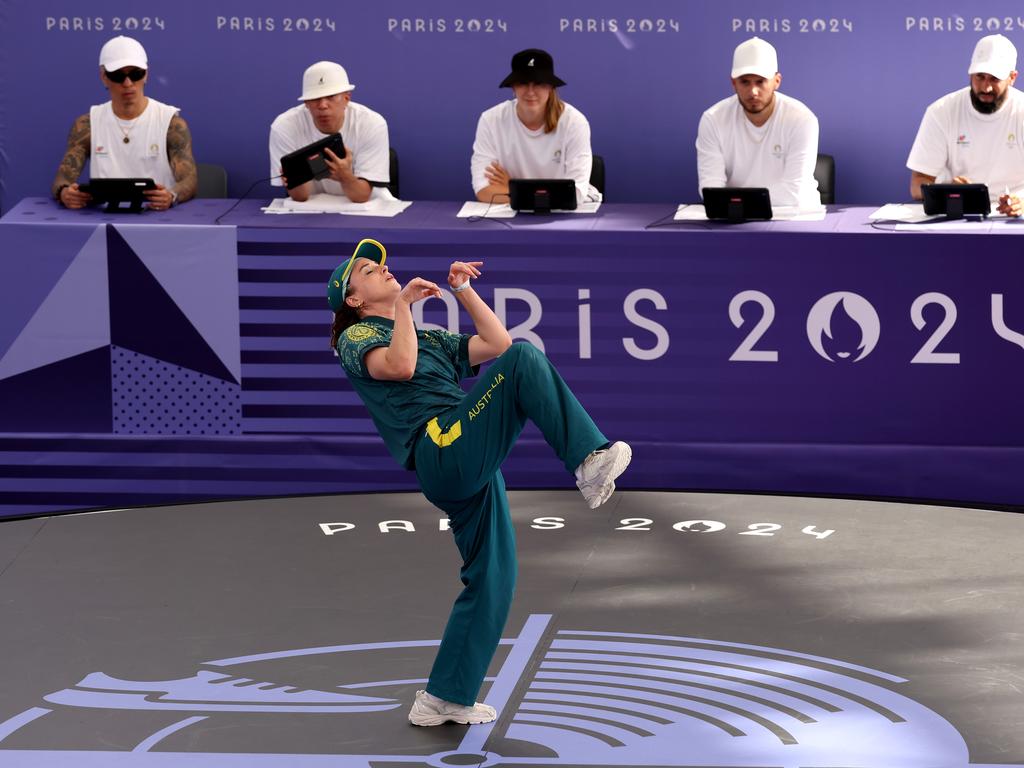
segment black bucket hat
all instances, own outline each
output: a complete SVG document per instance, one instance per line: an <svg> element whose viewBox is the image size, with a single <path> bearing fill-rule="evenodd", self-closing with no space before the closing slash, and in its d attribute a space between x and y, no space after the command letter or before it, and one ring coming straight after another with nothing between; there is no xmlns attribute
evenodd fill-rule
<svg viewBox="0 0 1024 768"><path fill-rule="evenodd" d="M566 83L554 74L553 60L550 54L540 49L527 49L517 53L512 57L511 64L512 71L501 83L499 87L509 87L515 84L526 83L536 83L547 84L557 87L566 85Z"/></svg>

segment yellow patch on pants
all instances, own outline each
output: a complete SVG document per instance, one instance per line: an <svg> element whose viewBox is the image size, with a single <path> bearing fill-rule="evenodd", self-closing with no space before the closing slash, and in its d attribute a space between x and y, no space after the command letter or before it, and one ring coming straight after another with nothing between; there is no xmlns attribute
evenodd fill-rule
<svg viewBox="0 0 1024 768"><path fill-rule="evenodd" d="M426 433L436 445L442 448L450 445L462 435L461 420L456 422L446 431L442 431L439 425L437 417L429 421L426 427Z"/></svg>

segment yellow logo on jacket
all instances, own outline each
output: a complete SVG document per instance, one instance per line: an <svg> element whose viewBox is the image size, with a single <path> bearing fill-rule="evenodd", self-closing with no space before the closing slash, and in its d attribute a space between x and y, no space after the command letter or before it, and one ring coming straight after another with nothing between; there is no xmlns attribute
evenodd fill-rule
<svg viewBox="0 0 1024 768"><path fill-rule="evenodd" d="M351 342L358 343L379 335L377 330L371 326L366 324L355 324L346 329L345 334L346 338Z"/></svg>

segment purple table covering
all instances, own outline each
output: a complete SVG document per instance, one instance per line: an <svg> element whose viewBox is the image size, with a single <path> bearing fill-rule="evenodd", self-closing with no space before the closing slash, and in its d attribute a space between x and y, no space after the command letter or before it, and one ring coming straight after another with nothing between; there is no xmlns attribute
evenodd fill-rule
<svg viewBox="0 0 1024 768"><path fill-rule="evenodd" d="M937 234L941 236L972 234L1019 234L1024 232L1024 221L980 222L956 233L942 232L927 224L919 225L913 231L895 231L896 222L871 222L868 218L875 206L829 206L824 221L788 221L748 222L737 225L720 222L673 222L674 205L604 203L596 214L519 215L512 219L460 219L456 216L463 203L446 201L416 201L401 214L393 218L328 214L267 214L262 211L270 199L197 199L168 210L110 214L99 209L67 210L49 198L25 198L0 219L4 224L22 224L213 225L280 230L291 233L287 237L303 237L294 232L319 229L387 232L392 242L418 242L448 238L493 240L513 231L526 240L546 237L552 233L593 233L602 237L644 231L650 235L671 237L679 233L738 234L756 232L790 233L899 234Z"/></svg>
<svg viewBox="0 0 1024 768"><path fill-rule="evenodd" d="M981 229L937 234L895 233L866 220L871 208L833 208L821 222L669 224L674 206L605 204L599 213L478 221L456 219L461 203L420 201L394 219L321 215L264 215L258 201L193 201L167 212L134 216L63 210L49 200L24 200L0 221L0 400L7 404L0 422L0 515L228 497L415 488L415 477L395 467L326 346L325 277L361 237L374 236L391 246L391 264L401 280L418 273L441 281L451 260L485 259L479 293L499 307L514 336L542 346L608 435L634 442L636 459L621 487L704 489L901 497L1019 505L1024 497L1024 416L1014 383L1024 377L1024 266L1013 238L979 236ZM571 487L571 479L530 427L503 469L511 487ZM469 323L435 299L420 306L424 322L468 331ZM992 233L1024 232L1003 222Z"/></svg>
<svg viewBox="0 0 1024 768"><path fill-rule="evenodd" d="M604 203L596 213L573 213L538 215L521 213L510 219L457 218L462 202L416 201L400 215L392 218L346 216L333 214L266 214L261 209L268 200L244 200L220 222L243 228L275 229L292 231L312 229L386 231L393 242L420 242L424 240L457 237L461 240L500 240L512 232L526 240L545 238L555 233L591 234L595 236L646 231L652 235L679 232L779 231L832 232L848 220L848 211L837 209L820 222L750 222L739 225L711 222L672 222L675 205ZM865 221L869 208L850 209L856 212L846 225L852 228L859 215Z"/></svg>
<svg viewBox="0 0 1024 768"><path fill-rule="evenodd" d="M70 210L49 198L25 198L2 216L0 223L6 224L84 225L95 226L101 224L130 225L214 225L217 219L229 210L237 201L229 199L195 199L163 211L144 210L140 213L108 213L98 207Z"/></svg>

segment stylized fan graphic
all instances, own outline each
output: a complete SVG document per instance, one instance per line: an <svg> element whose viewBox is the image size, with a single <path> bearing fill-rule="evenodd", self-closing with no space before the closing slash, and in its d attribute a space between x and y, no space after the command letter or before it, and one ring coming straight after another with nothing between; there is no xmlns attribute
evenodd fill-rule
<svg viewBox="0 0 1024 768"><path fill-rule="evenodd" d="M551 615L532 615L517 638L501 641L510 649L485 699L501 713L497 722L470 727L456 750L429 755L350 754L329 756L347 768L371 768L376 762L445 765L653 766L837 766L863 768L886 765L916 768L938 765L967 767L969 756L962 736L942 717L894 690L906 680L880 671L837 660L773 648L686 637L593 631L548 631ZM230 674L228 667L256 662L270 663L291 657L349 653L436 646L436 639L298 649L206 662L214 668L181 680L135 683L93 672L75 686L44 697L51 705L107 709L176 710L198 713L152 734L133 751L148 752L169 736L223 712L369 713L393 710L408 703L354 694L354 690L416 683L420 680L382 680L341 685L331 691L273 684ZM6 755L30 758L41 766L62 764L74 754L97 756L98 752L0 750L0 764ZM304 768L316 754L260 754L260 766ZM51 711L33 708L0 725L0 740ZM202 755L203 766L235 765L239 755L217 752ZM162 752L163 765L197 765L194 754Z"/></svg>
<svg viewBox="0 0 1024 768"><path fill-rule="evenodd" d="M116 679L102 673L91 673L74 687L45 696L47 702L72 706L109 709L157 710L178 710L198 712L230 711L235 712L368 712L390 710L401 705L393 699L384 699L300 688L200 670L194 677L169 681L135 682Z"/></svg>
<svg viewBox="0 0 1024 768"><path fill-rule="evenodd" d="M933 759L966 753L961 736L939 717L874 681L906 682L890 675L828 659L808 657L776 649L751 647L690 638L594 632L559 632L545 654L509 726L508 737L543 744L560 755L591 764L622 762L615 754L628 751L630 759L676 765L731 765L735 759L785 763L794 758L804 765L867 765L872 760L908 753L916 761L927 753ZM685 762L680 762L680 744L687 744Z"/></svg>

